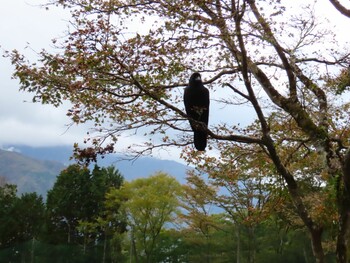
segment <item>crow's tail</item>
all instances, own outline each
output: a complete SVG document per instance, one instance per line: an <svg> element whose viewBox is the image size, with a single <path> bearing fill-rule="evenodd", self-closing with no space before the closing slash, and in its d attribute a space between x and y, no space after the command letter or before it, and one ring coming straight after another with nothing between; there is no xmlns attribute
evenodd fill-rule
<svg viewBox="0 0 350 263"><path fill-rule="evenodd" d="M194 142L195 148L199 151L204 151L207 145L207 133L202 131L194 131Z"/></svg>

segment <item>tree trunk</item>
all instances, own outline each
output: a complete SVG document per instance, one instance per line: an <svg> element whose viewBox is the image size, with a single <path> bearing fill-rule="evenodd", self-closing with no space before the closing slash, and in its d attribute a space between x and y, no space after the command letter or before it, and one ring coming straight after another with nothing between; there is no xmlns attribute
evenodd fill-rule
<svg viewBox="0 0 350 263"><path fill-rule="evenodd" d="M324 263L324 254L322 244L322 232L323 232L322 228L313 228L315 229L310 229L312 245L313 254L314 254L316 261L316 263Z"/></svg>
<svg viewBox="0 0 350 263"><path fill-rule="evenodd" d="M249 250L248 258L248 262L250 263L254 263L255 261L255 250L256 252L255 245L255 230L253 226L249 226L248 229L248 252Z"/></svg>
<svg viewBox="0 0 350 263"><path fill-rule="evenodd" d="M318 225L314 222L309 214L309 212L304 203L297 183L295 179L292 174L288 171L281 161L274 146L272 139L268 136L266 136L267 146L271 157L278 171L283 177L286 183L291 199L298 214L310 232L312 245L313 253L316 259L316 263L324 263L324 254L321 240L322 236L323 229Z"/></svg>
<svg viewBox="0 0 350 263"><path fill-rule="evenodd" d="M338 263L347 263L348 256L347 255L347 243L349 227L350 213L350 206L349 208L350 202L350 150L348 150L344 157L343 164L343 173L342 182L338 182L337 194L339 213L338 227L339 231L338 233L337 240L336 255Z"/></svg>
<svg viewBox="0 0 350 263"><path fill-rule="evenodd" d="M309 263L306 251L305 246L303 249L303 252L305 263Z"/></svg>
<svg viewBox="0 0 350 263"><path fill-rule="evenodd" d="M237 246L236 250L237 252L236 259L236 263L240 263L240 230L238 226L236 232L237 242Z"/></svg>
<svg viewBox="0 0 350 263"><path fill-rule="evenodd" d="M68 228L67 243L70 244L71 242L71 228L69 223L67 220L66 224L67 223Z"/></svg>
<svg viewBox="0 0 350 263"><path fill-rule="evenodd" d="M84 232L84 236L83 251L83 255L87 254L86 253L87 243L87 239L86 234L87 236L86 232Z"/></svg>
<svg viewBox="0 0 350 263"><path fill-rule="evenodd" d="M343 194L339 197L338 198L339 206L339 210L338 231L336 251L337 262L340 263L348 263L347 248L348 241L349 223L350 220L349 199L346 189L344 189Z"/></svg>
<svg viewBox="0 0 350 263"><path fill-rule="evenodd" d="M103 254L102 263L105 263L106 261L106 256L107 242L107 237L106 232L105 230L104 237L103 252Z"/></svg>
<svg viewBox="0 0 350 263"><path fill-rule="evenodd" d="M31 263L34 263L34 255L35 243L35 239L33 236L32 240L31 253Z"/></svg>
<svg viewBox="0 0 350 263"><path fill-rule="evenodd" d="M136 263L138 263L138 257L136 248L136 244L135 242L133 228L131 230L131 256L130 261L133 257L134 258Z"/></svg>
<svg viewBox="0 0 350 263"><path fill-rule="evenodd" d="M349 217L347 213L342 214L344 215L340 215L339 224L339 231L337 239L336 255L337 259L337 263L348 263L347 260L347 241L346 234L348 227L347 228L348 223L348 219Z"/></svg>

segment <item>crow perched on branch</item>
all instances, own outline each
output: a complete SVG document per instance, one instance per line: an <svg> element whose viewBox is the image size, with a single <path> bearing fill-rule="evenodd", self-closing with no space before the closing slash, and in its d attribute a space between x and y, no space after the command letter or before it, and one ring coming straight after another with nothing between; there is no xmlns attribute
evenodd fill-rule
<svg viewBox="0 0 350 263"><path fill-rule="evenodd" d="M190 117L189 121L192 129L194 133L194 144L196 149L200 151L204 151L206 147L207 143L207 131L205 130L208 125L209 109L209 92L207 88L205 88L202 82L200 74L196 72L192 74L189 81L189 85L185 88L184 95L184 102L187 115Z"/></svg>

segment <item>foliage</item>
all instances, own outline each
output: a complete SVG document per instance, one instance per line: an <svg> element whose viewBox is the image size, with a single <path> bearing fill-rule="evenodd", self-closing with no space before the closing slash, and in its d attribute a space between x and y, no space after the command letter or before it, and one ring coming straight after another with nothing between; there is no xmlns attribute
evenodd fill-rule
<svg viewBox="0 0 350 263"><path fill-rule="evenodd" d="M96 165L91 172L88 168L77 165L71 165L64 170L59 175L53 189L49 191L47 202L47 212L48 216L46 234L47 232L46 240L51 243L56 244L67 244L73 248L76 245L80 245L84 248L82 254L89 253L93 253L96 243L101 250L100 258L105 262L106 258L112 257L111 253L121 244L112 244L112 235L125 231L125 224L118 219L105 216L104 212L105 210L104 202L106 193L111 188L119 188L123 182L123 177L114 167L100 168ZM107 253L107 245L109 249Z"/></svg>
<svg viewBox="0 0 350 263"><path fill-rule="evenodd" d="M147 178L142 178L136 179L130 182L126 182L120 189L113 189L108 193L106 202L107 207L113 207L117 205L118 209L124 214L129 226L129 231L128 244L132 244L130 248L136 260L143 260L146 262L152 262L154 250L159 238L161 231L167 223L173 222L179 205L178 200L181 188L179 183L173 178L163 173L159 173Z"/></svg>
<svg viewBox="0 0 350 263"><path fill-rule="evenodd" d="M120 253L120 242L112 236L125 231L125 223L105 216L104 200L107 190L111 188L119 188L123 182L123 177L114 167L100 168L96 166L91 172L87 168L76 165L72 165L60 173L53 188L49 191L46 210L41 196L34 193L25 193L18 198L16 186L7 184L0 187L0 218L1 222L0 231L0 262L7 262L85 262L112 262ZM85 230L84 226L90 226L89 231Z"/></svg>
<svg viewBox="0 0 350 263"><path fill-rule="evenodd" d="M147 237L147 243L154 238L153 247L150 252L149 262L235 262L239 259L241 263L250 262L292 262L311 261L311 247L303 228L291 229L291 224L279 214L261 219L254 225L255 251L254 261L249 261L252 257L250 225L238 224L229 212L230 210L218 213L208 201L216 202L215 192L205 187L205 182L194 176L190 177L184 191L174 179L162 173L146 178L139 179L126 183L118 190L121 178L114 168L95 168L90 174L90 179L93 174L108 185L105 179L109 178L114 186L108 190L106 199L102 209L96 214L91 215L91 220L79 220L76 230L83 240L76 240L72 238L70 243L66 240L67 232L51 232L43 226L44 212L41 198L35 198L35 193L16 198L16 186L6 185L1 188L1 222L0 235L3 241L7 236L13 238L6 247L2 246L0 252L1 262L80 262L129 262L136 259L134 253L138 253L137 258L138 262L148 261L141 250L145 247L143 237ZM84 168L72 165L59 176L57 183L62 186L62 181L78 182L75 177L86 176ZM125 226L127 216L129 233L123 233ZM60 211L54 206L51 202L50 210ZM195 185L203 188L204 192L200 192L200 188L190 188ZM70 178L61 179L70 172ZM81 177L82 187L87 185ZM79 193L79 186L72 191ZM146 232L141 233L142 223ZM35 220L34 215L42 215ZM17 231L23 234L20 238ZM60 187L63 195L64 187ZM183 200L180 208L180 204L179 199ZM54 188L57 192L58 184ZM57 208L61 205L58 201Z"/></svg>
<svg viewBox="0 0 350 263"><path fill-rule="evenodd" d="M42 198L35 193L28 193L24 194L20 197L16 196L17 190L15 185L6 184L0 188L0 222L1 220L0 229L0 248L4 248L12 246L15 244L21 243L38 237L44 221L44 206Z"/></svg>
<svg viewBox="0 0 350 263"><path fill-rule="evenodd" d="M33 101L59 106L66 100L70 101L72 106L67 113L75 123L94 122L97 133L86 140L92 145L86 149L76 148L77 154L88 161L96 159L96 153L101 154L111 152L119 136L127 131L134 132L140 131L146 135L160 134L162 138L154 138L144 144L145 148L136 148L139 154L160 146L190 144L187 116L180 105L182 98L181 88L187 85L187 79L191 71L200 71L218 104L233 114L220 114L220 120L214 120L209 127L210 149L217 149L220 157L212 163L224 163L227 153L244 166L263 170L256 174L258 182L262 175L275 182L281 182L276 186L287 189L292 210L309 232L316 262L325 262L325 253L321 238L331 229L335 229L336 243L334 249L338 262L347 262L347 242L349 234L350 205L350 153L348 149L349 127L349 104L346 100L348 81L349 50L326 25L322 25L316 17L313 1L303 1L301 8L295 11L295 3L275 0L263 1L248 0L234 1L170 1L162 0L150 1L52 0L51 4L70 8L72 17L71 27L66 38L53 40L59 51L53 54L42 49L37 63L31 63L16 50L8 54L16 68L14 75L20 80L21 90L33 93ZM256 116L256 121L244 127L235 124L234 118L237 105L248 104ZM208 153L194 153L194 159L201 165L213 161ZM348 15L348 10L337 1L329 0L343 15ZM257 165L243 163L241 156L246 156L249 163L257 160ZM136 21L143 30L132 30L131 26ZM187 150L193 150L185 147L183 155L186 159ZM337 227L327 224L335 220ZM249 177L255 174L243 173Z"/></svg>

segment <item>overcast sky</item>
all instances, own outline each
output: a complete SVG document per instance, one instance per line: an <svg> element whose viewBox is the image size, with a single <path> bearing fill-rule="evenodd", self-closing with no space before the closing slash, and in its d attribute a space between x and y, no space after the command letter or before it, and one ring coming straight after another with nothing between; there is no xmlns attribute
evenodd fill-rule
<svg viewBox="0 0 350 263"><path fill-rule="evenodd" d="M31 95L18 91L18 81L10 78L14 69L7 58L0 57L0 86L1 90L0 103L0 146L15 144L22 144L33 146L72 144L75 139L83 134L82 129L73 129L65 133L69 121L63 109L57 109L51 106L46 106L31 103ZM51 39L62 34L66 26L68 16L64 12L57 9L53 12L49 12L36 6L44 1L33 0L13 0L9 1L2 1L0 11L0 43L2 50L8 50L17 49L29 56L35 59L35 54L33 50L26 48L29 44L32 49L37 51L43 48L50 48Z"/></svg>
<svg viewBox="0 0 350 263"><path fill-rule="evenodd" d="M50 106L44 106L40 104L34 104L30 102L32 96L18 91L18 81L11 79L13 68L9 61L1 56L0 59L0 87L1 91L0 100L0 147L5 145L22 144L33 146L71 145L75 142L81 142L86 132L86 127L81 126L77 127L73 127L66 131L69 120L65 115L65 107L57 109ZM45 3L45 0L8 0L2 1L0 9L0 42L1 50L8 50L17 49L24 53L31 58L35 59L35 54L33 50L38 51L42 48L50 49L52 39L63 34L66 28L69 17L68 12L54 8L49 11L36 6L41 3ZM348 36L348 32L350 24L350 19L345 19L335 11L328 1L324 0L319 0L324 5L323 12L329 12L329 18L336 18L337 25L345 25L342 27L338 27L340 31L344 31L344 38ZM25 47L29 45L31 49Z"/></svg>
<svg viewBox="0 0 350 263"><path fill-rule="evenodd" d="M10 79L14 69L7 58L0 56L0 86L1 90L0 103L0 147L22 144L30 146L46 146L67 145L71 146L75 142L82 143L89 128L88 126L72 126L67 130L70 120L66 115L67 105L59 108L55 108L49 105L34 104L31 101L33 95L18 91L19 85L17 79ZM36 58L35 52L39 51L43 48L50 50L52 47L51 40L59 36L63 36L67 28L67 22L69 19L69 12L58 8L52 8L48 11L38 5L45 3L45 0L12 0L10 1L2 1L0 11L0 42L1 50L9 50L18 49L34 62ZM132 140L136 142L135 138L127 138L122 141L126 144Z"/></svg>

